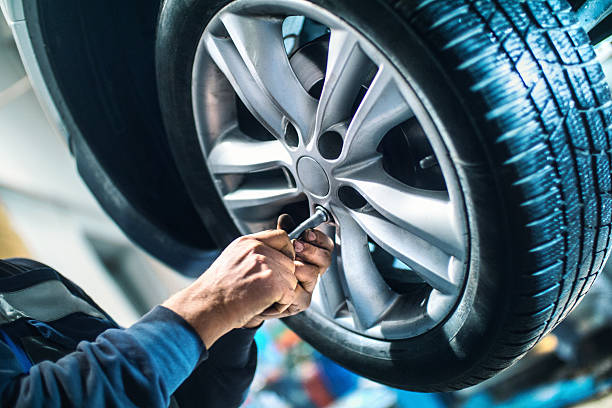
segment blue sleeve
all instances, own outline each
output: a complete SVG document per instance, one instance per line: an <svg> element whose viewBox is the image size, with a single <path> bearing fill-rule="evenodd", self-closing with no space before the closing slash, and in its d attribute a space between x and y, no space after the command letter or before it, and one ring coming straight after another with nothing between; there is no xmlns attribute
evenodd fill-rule
<svg viewBox="0 0 612 408"><path fill-rule="evenodd" d="M81 342L75 351L54 363L46 361L33 366L27 374L23 374L16 359L6 345L0 345L0 387L2 406L26 407L111 406L168 407L170 397L193 371L198 363L208 355L203 344L191 326L175 313L159 305L128 329L113 329L105 331L93 342Z"/></svg>
<svg viewBox="0 0 612 408"><path fill-rule="evenodd" d="M240 406L245 398L254 376L257 362L257 349L254 339L257 328L253 329L236 329L219 339L209 350L208 359L200 364L194 372L175 393L176 400L181 408L202 407L211 407L228 408Z"/></svg>

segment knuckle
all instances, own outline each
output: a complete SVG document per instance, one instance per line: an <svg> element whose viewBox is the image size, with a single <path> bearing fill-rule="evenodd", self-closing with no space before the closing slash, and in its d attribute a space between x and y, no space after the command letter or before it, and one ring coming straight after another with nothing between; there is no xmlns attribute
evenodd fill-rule
<svg viewBox="0 0 612 408"><path fill-rule="evenodd" d="M265 269L260 272L260 276L262 280L267 281L272 279L273 277L273 273L271 269Z"/></svg>
<svg viewBox="0 0 612 408"><path fill-rule="evenodd" d="M249 242L249 253L253 254L262 255L264 251L263 248L266 246L260 242L256 240L252 240L252 242Z"/></svg>
<svg viewBox="0 0 612 408"><path fill-rule="evenodd" d="M265 267L267 262L266 258L264 255L256 253L251 253L250 256L255 267Z"/></svg>
<svg viewBox="0 0 612 408"><path fill-rule="evenodd" d="M321 269L318 265L310 265L309 269L308 270L310 274L310 276L314 279L316 279Z"/></svg>
<svg viewBox="0 0 612 408"><path fill-rule="evenodd" d="M326 236L322 231L315 229L311 230L313 231L315 235L315 239L312 241L314 242L318 244L319 244L325 241Z"/></svg>
<svg viewBox="0 0 612 408"><path fill-rule="evenodd" d="M331 255L329 251L325 249L319 248L317 250L317 259L318 259L320 263L325 263L329 260L327 259L331 259Z"/></svg>
<svg viewBox="0 0 612 408"><path fill-rule="evenodd" d="M321 248L319 248L313 244L309 243L308 242L305 246L305 252L306 252L310 254L314 254Z"/></svg>
<svg viewBox="0 0 612 408"><path fill-rule="evenodd" d="M265 264L266 260L266 257L262 254L256 252L252 252L251 255L252 259L258 264Z"/></svg>
<svg viewBox="0 0 612 408"><path fill-rule="evenodd" d="M233 242L233 244L242 244L247 243L250 241L252 241L252 239L250 236L246 235L236 238Z"/></svg>
<svg viewBox="0 0 612 408"><path fill-rule="evenodd" d="M309 258L312 257L312 256L314 252L314 246L313 246L310 244L304 242L302 251L299 254L300 256Z"/></svg>
<svg viewBox="0 0 612 408"><path fill-rule="evenodd" d="M292 302L292 298L290 296L290 292L283 283L276 282L274 285L274 294L278 301L284 304L287 304Z"/></svg>
<svg viewBox="0 0 612 408"><path fill-rule="evenodd" d="M310 267L306 269L306 271L300 276L303 277L304 281L309 282L315 281L319 273L319 268L314 267Z"/></svg>
<svg viewBox="0 0 612 408"><path fill-rule="evenodd" d="M322 264L327 265L331 263L331 252L327 250L321 250L321 254L320 252Z"/></svg>
<svg viewBox="0 0 612 408"><path fill-rule="evenodd" d="M292 303L294 298L295 298L295 291L291 289L291 288L286 282L282 282L284 283L279 286L281 286L284 294L284 299L289 301L285 303Z"/></svg>

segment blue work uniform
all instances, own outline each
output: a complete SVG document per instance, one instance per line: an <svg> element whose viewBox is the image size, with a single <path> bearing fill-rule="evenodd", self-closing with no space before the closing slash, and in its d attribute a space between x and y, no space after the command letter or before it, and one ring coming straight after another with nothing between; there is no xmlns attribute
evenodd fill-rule
<svg viewBox="0 0 612 408"><path fill-rule="evenodd" d="M208 351L194 330L187 322L171 310L158 306L129 328L122 329L76 285L46 265L25 258L0 261L0 399L2 407L112 407L233 407L241 404L255 372L257 348L253 340L255 329L237 329L223 336Z"/></svg>

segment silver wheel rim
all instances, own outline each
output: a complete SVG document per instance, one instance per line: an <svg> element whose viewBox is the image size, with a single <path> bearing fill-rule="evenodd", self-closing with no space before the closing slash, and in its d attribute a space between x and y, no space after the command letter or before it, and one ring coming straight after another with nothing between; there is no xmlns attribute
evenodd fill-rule
<svg viewBox="0 0 612 408"><path fill-rule="evenodd" d="M202 150L219 193L228 211L241 232L248 233L272 227L283 206L307 200L311 212L316 204L331 210L336 226L325 226L326 232L335 237L337 245L332 266L321 278L308 313L316 313L336 324L362 335L385 340L404 339L422 334L449 318L461 296L467 275L468 238L462 194L453 165L439 134L422 102L409 82L405 80L381 52L349 25L321 8L300 0L279 2L271 1L239 0L232 3L214 16L201 37L194 63L192 89L194 116ZM447 191L432 191L407 185L387 173L383 156L377 149L388 131L415 117L433 148ZM329 49L322 91L318 99L311 96L298 79L292 67L284 45L282 27L285 16L303 16L329 27ZM407 280L424 289L406 293L395 291L372 259L372 245L391 255L404 267ZM257 140L240 129L235 98L239 98L249 111L274 138L270 140ZM357 97L364 70L374 64L376 72L355 112L351 112L352 101Z"/></svg>

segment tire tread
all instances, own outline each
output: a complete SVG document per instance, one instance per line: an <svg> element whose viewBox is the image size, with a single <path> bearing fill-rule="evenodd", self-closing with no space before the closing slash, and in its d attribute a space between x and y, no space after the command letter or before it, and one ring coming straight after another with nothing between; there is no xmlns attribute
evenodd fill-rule
<svg viewBox="0 0 612 408"><path fill-rule="evenodd" d="M521 225L513 227L513 238L518 244L516 280L511 291L520 299L509 312L495 344L467 375L458 379L450 388L460 388L479 382L511 364L558 324L577 305L593 283L609 252L612 211L611 167L612 105L608 83L585 34L566 0L441 0L415 1L401 0L391 3L436 51L449 76L463 87L462 94L472 96L475 102L470 111L491 139L486 142L502 175L501 183L511 204L509 218Z"/></svg>

